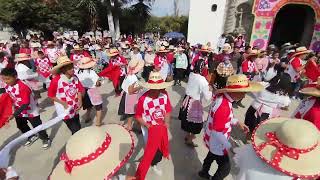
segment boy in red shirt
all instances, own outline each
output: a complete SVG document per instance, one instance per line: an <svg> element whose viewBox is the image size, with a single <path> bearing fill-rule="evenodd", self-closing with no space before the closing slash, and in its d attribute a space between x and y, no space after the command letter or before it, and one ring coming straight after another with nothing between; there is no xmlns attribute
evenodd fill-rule
<svg viewBox="0 0 320 180"><path fill-rule="evenodd" d="M68 108L69 112L64 118L64 121L69 129L73 134L80 130L81 126L78 112L82 105L82 94L84 93L84 89L78 78L74 74L73 62L66 56L62 56L57 59L57 65L51 70L52 74L56 75L52 80L48 89L48 97L52 99L55 105L57 114L64 113Z"/></svg>
<svg viewBox="0 0 320 180"><path fill-rule="evenodd" d="M5 90L10 96L13 101L14 105L14 114L9 118L11 119L15 118L18 129L23 133L25 133L31 130L28 124L28 120L34 128L42 124L41 118L40 117L38 104L33 94L31 89L22 81L17 78L17 71L13 68L6 68L1 71L2 78L5 83ZM45 130L39 132L39 136L34 135L34 136L29 137L25 145L28 146L32 145L39 137L43 142L42 149L48 149L51 142Z"/></svg>
<svg viewBox="0 0 320 180"><path fill-rule="evenodd" d="M149 90L142 95L139 99L137 104L135 117L137 121L141 124L142 131L146 145L143 158L140 163L135 176L137 180L144 180L150 166L151 165L153 169L159 176L163 173L157 168L157 164L162 160L162 156L169 158L169 148L168 135L167 133L170 121L170 118L172 109L169 97L165 89L166 88L172 85L172 83L164 82L159 72L151 72L147 83L142 83L141 86Z"/></svg>

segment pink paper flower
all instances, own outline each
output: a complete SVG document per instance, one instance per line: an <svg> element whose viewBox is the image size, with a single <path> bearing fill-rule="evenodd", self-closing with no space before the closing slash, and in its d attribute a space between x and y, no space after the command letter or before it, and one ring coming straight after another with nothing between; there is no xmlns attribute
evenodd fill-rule
<svg viewBox="0 0 320 180"><path fill-rule="evenodd" d="M320 24L315 24L314 30L315 29L315 31L320 31ZM320 0L319 0L320 1ZM319 2L320 3L320 2Z"/></svg>
<svg viewBox="0 0 320 180"><path fill-rule="evenodd" d="M272 21L271 23L270 21L266 23L266 29L271 29L272 25Z"/></svg>
<svg viewBox="0 0 320 180"><path fill-rule="evenodd" d="M266 43L264 39L257 39L253 42L253 46L258 47L260 49L261 49L265 46L265 42Z"/></svg>
<svg viewBox="0 0 320 180"><path fill-rule="evenodd" d="M255 27L255 29L260 29L261 25L261 22L256 22Z"/></svg>

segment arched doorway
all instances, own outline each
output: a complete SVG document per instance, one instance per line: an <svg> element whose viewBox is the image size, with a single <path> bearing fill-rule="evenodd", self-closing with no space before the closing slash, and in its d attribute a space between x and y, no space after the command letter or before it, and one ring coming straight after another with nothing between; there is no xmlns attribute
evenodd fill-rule
<svg viewBox="0 0 320 180"><path fill-rule="evenodd" d="M309 5L295 4L288 4L281 8L277 14L274 23L269 44L274 44L278 46L278 47L287 42L295 43L299 43L302 45L309 47L313 36L314 26L316 22L315 13L313 9Z"/></svg>

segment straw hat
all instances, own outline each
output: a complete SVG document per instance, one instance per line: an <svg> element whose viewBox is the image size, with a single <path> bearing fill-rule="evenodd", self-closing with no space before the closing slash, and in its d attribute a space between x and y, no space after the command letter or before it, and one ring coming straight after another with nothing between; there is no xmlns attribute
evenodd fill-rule
<svg viewBox="0 0 320 180"><path fill-rule="evenodd" d="M173 82L165 82L162 78L161 74L158 72L151 72L149 76L149 78L148 82L140 82L141 86L147 89L156 89L158 90L165 89L173 85Z"/></svg>
<svg viewBox="0 0 320 180"><path fill-rule="evenodd" d="M294 57L300 55L311 53L312 51L307 49L307 48L303 46L304 47L300 47L296 49L296 52L291 56Z"/></svg>
<svg viewBox="0 0 320 180"><path fill-rule="evenodd" d="M47 46L54 46L55 45L53 41L48 41L47 44Z"/></svg>
<svg viewBox="0 0 320 180"><path fill-rule="evenodd" d="M74 63L66 56L60 56L57 60L57 65L52 68L51 71L52 74L56 74L59 73L61 68L67 65L72 64Z"/></svg>
<svg viewBox="0 0 320 180"><path fill-rule="evenodd" d="M207 53L211 52L211 50L207 45L203 45L200 50L200 52L209 52Z"/></svg>
<svg viewBox="0 0 320 180"><path fill-rule="evenodd" d="M143 60L135 59L131 59L128 65L128 72L130 72L131 70L132 74L136 74L137 73L141 70L142 70L144 66L144 62Z"/></svg>
<svg viewBox="0 0 320 180"><path fill-rule="evenodd" d="M231 92L258 92L263 90L264 88L264 86L259 83L255 82L250 82L245 74L238 74L237 75L233 75L228 77L226 85L226 87L222 89L218 89L217 92L218 93Z"/></svg>
<svg viewBox="0 0 320 180"><path fill-rule="evenodd" d="M226 52L224 53L231 53L232 48L230 44L229 43L225 43L222 50Z"/></svg>
<svg viewBox="0 0 320 180"><path fill-rule="evenodd" d="M77 66L81 69L88 69L94 67L96 65L96 61L94 61L94 59L87 57L83 57L80 61L79 65Z"/></svg>
<svg viewBox="0 0 320 180"><path fill-rule="evenodd" d="M29 60L31 59L30 55L29 55L25 53L19 53L21 54L16 54L15 56L15 60L13 61L18 62Z"/></svg>
<svg viewBox="0 0 320 180"><path fill-rule="evenodd" d="M66 145L66 153L61 156L61 160L53 171L50 177L50 180L86 180L93 179L91 180L111 179L118 170L128 161L132 154L134 149L134 141L130 132L120 125L114 124L110 124L99 127L94 127L94 126L82 129L72 136L68 141ZM67 163L72 163L72 161L77 165L71 166Z"/></svg>
<svg viewBox="0 0 320 180"><path fill-rule="evenodd" d="M135 44L132 46L132 49L137 48L135 49L140 49L139 45Z"/></svg>
<svg viewBox="0 0 320 180"><path fill-rule="evenodd" d="M81 51L82 49L79 45L75 45L73 48L73 50L77 51Z"/></svg>
<svg viewBox="0 0 320 180"><path fill-rule="evenodd" d="M129 49L129 45L125 43L121 43L120 47L121 45L121 49Z"/></svg>
<svg viewBox="0 0 320 180"><path fill-rule="evenodd" d="M30 45L31 48L41 48L41 44L38 42L32 42Z"/></svg>
<svg viewBox="0 0 320 180"><path fill-rule="evenodd" d="M254 149L259 157L276 170L280 171L292 177L304 179L316 179L316 177L320 176L320 149L319 142L320 138L318 129L309 121L299 119L281 118L275 118L263 122L257 127L253 134L252 139Z"/></svg>
<svg viewBox="0 0 320 180"><path fill-rule="evenodd" d="M119 51L116 49L110 49L109 53L106 54L110 57L111 57L119 55Z"/></svg>
<svg viewBox="0 0 320 180"><path fill-rule="evenodd" d="M316 97L320 97L320 77L319 77L316 83L314 83L310 84L303 88L299 91L300 93Z"/></svg>
<svg viewBox="0 0 320 180"><path fill-rule="evenodd" d="M158 53L165 53L170 52L163 46L161 46L157 52Z"/></svg>

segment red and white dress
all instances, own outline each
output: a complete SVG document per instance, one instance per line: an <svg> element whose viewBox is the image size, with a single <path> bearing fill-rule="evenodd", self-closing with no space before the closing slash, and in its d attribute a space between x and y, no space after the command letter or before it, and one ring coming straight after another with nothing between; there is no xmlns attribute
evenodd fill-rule
<svg viewBox="0 0 320 180"><path fill-rule="evenodd" d="M295 118L307 120L311 122L320 130L320 101L318 98L314 97L310 97L310 98L303 100L298 107L294 113L293 116Z"/></svg>
<svg viewBox="0 0 320 180"><path fill-rule="evenodd" d="M110 63L114 66L120 66L120 70L121 72L120 77L125 76L126 76L127 72L126 74L126 67L125 67L128 63L126 59L122 56L118 56L117 58L112 58L110 59Z"/></svg>
<svg viewBox="0 0 320 180"><path fill-rule="evenodd" d="M257 69L255 63L253 61L245 60L242 64L242 72L245 73L252 73L257 72Z"/></svg>
<svg viewBox="0 0 320 180"><path fill-rule="evenodd" d="M160 70L160 71L159 74L160 72L162 79L165 81L166 80L169 73L169 65L167 61L167 58L166 57L156 56L154 60L154 64L155 68L159 68Z"/></svg>
<svg viewBox="0 0 320 180"><path fill-rule="evenodd" d="M204 141L205 144L211 153L215 154L220 156L227 155L227 150L232 147L228 140L230 137L231 129L231 125L237 124L238 120L234 118L232 107L232 103L233 101L231 97L227 94L222 94L215 97L213 101L214 101L211 108L208 116L208 120L205 128Z"/></svg>
<svg viewBox="0 0 320 180"><path fill-rule="evenodd" d="M35 99L31 89L22 81L20 80L18 80L16 84L13 86L6 85L5 88L6 92L9 94L13 101L14 105L14 109L17 110L23 105L28 103L28 107L19 114L19 117L25 117L30 118L39 116L39 110L37 102Z"/></svg>
<svg viewBox="0 0 320 180"><path fill-rule="evenodd" d="M48 89L48 97L52 98L55 97L67 103L69 108L70 106L71 108L68 115L64 117L64 121L72 118L76 115L78 114L77 110L79 107L78 103L79 103L78 93L84 93L84 89L82 85L76 76L74 76L70 79L68 79L65 75L61 74L63 75L58 75L52 79L52 80ZM57 102L54 102L56 108L57 114L63 114L65 111L63 105Z"/></svg>
<svg viewBox="0 0 320 180"><path fill-rule="evenodd" d="M298 68L302 67L302 60L298 57L294 57L294 58L290 60L288 68L288 74L289 74L291 78L291 82L295 83L296 82L300 79L300 74L298 72Z"/></svg>
<svg viewBox="0 0 320 180"><path fill-rule="evenodd" d="M74 66L76 73L79 69L79 64L81 59L85 57L91 57L89 53L88 55L88 53L84 51L78 54L74 54L74 53L70 55L70 60L75 62L74 65Z"/></svg>
<svg viewBox="0 0 320 180"><path fill-rule="evenodd" d="M50 69L51 71L52 65L50 61L46 56L44 59L40 59L40 58L35 59L35 64L37 68L37 71L40 76L41 77L39 77L42 82L47 82L49 80L49 76L51 75Z"/></svg>

